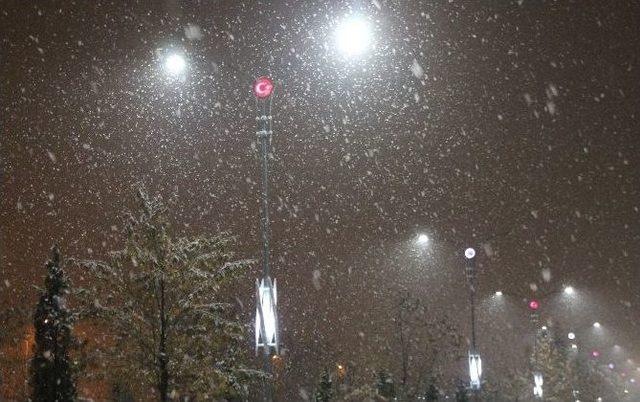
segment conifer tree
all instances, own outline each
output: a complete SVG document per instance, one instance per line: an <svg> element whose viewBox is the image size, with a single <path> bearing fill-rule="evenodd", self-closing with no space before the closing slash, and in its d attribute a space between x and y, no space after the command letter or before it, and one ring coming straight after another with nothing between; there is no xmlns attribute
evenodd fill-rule
<svg viewBox="0 0 640 402"><path fill-rule="evenodd" d="M566 346L558 339L554 339L550 330L542 330L537 333L536 340L535 349L531 357L531 364L534 371L540 372L543 376L543 395L546 401L568 401L572 399L572 388L570 382L570 366ZM533 374L531 374L531 379L533 382Z"/></svg>
<svg viewBox="0 0 640 402"><path fill-rule="evenodd" d="M152 396L162 402L187 395L198 399L215 398L236 398L248 392L248 381L263 376L260 371L246 369L242 363L242 352L244 344L244 327L232 305L223 299L222 292L226 284L244 272L251 262L247 260L234 260L230 249L234 239L225 232L214 236L174 237L168 219L168 211L159 197L152 198L142 189L137 192L137 209L127 215L124 221L124 248L111 253L107 261L91 260L77 263L89 280L90 288L81 290L78 295L83 302L83 314L104 324L110 341L100 346L104 366L119 378L135 378L138 393L146 397ZM149 389L156 391L149 395Z"/></svg>
<svg viewBox="0 0 640 402"><path fill-rule="evenodd" d="M70 402L75 399L76 393L74 374L74 365L69 355L73 343L72 334L73 317L66 306L65 297L69 291L70 284L61 265L61 258L59 248L55 245L52 250L52 259L46 263L47 275L45 281L45 287L42 291L33 318L35 333L34 355L31 362L31 381L32 391L31 402Z"/></svg>
<svg viewBox="0 0 640 402"><path fill-rule="evenodd" d="M320 378L314 397L314 402L328 402L332 400L333 396L333 383L329 371L325 368L322 372Z"/></svg>
<svg viewBox="0 0 640 402"><path fill-rule="evenodd" d="M386 398L395 398L396 394L395 387L393 379L387 370L382 369L378 372L378 376L376 385L379 395L380 395Z"/></svg>
<svg viewBox="0 0 640 402"><path fill-rule="evenodd" d="M469 400L467 390L463 382L459 380L457 387L455 397L456 402L468 402Z"/></svg>

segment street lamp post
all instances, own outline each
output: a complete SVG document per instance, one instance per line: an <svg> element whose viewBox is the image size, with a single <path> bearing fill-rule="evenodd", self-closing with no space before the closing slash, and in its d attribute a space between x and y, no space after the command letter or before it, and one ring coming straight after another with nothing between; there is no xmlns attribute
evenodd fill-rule
<svg viewBox="0 0 640 402"><path fill-rule="evenodd" d="M533 299L529 301L528 306L530 310L530 320L534 328L534 336L533 351L534 359L533 370L534 384L533 391L535 399L543 399L543 376L539 369L537 351L538 325L538 318L539 320L538 310L540 306L539 302Z"/></svg>
<svg viewBox="0 0 640 402"><path fill-rule="evenodd" d="M473 248L467 248L464 253L466 264L466 270L467 278L469 282L470 292L471 322L471 345L469 353L469 364L470 388L474 395L474 399L478 400L481 387L482 365L480 354L478 353L476 341L475 298L475 286L476 266L475 261L476 253Z"/></svg>
<svg viewBox="0 0 640 402"><path fill-rule="evenodd" d="M256 353L262 347L264 359L264 369L267 373L271 373L271 353L273 348L277 356L279 352L279 332L277 316L277 287L276 281L271 279L269 262L270 252L269 244L270 232L270 227L268 203L268 155L272 132L271 127L271 97L274 87L273 82L267 77L262 76L256 79L253 85L253 92L255 96L258 109L258 122L259 128L257 135L260 141L262 173L262 190L261 194L262 206L262 223L261 228L263 244L262 262L263 276L260 281L256 280L256 298L257 298L255 327L255 343ZM264 396L266 401L270 401L272 397L271 386L265 381L265 391Z"/></svg>

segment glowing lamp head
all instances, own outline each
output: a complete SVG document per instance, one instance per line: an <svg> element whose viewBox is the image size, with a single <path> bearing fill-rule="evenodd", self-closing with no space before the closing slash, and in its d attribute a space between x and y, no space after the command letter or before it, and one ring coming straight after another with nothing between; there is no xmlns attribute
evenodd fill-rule
<svg viewBox="0 0 640 402"><path fill-rule="evenodd" d="M476 255L476 253L475 249L471 248L467 248L464 253L465 257L465 258L469 259L473 259Z"/></svg>
<svg viewBox="0 0 640 402"><path fill-rule="evenodd" d="M531 300L528 305L529 307L532 311L536 311L538 310L540 306L538 301L536 300Z"/></svg>
<svg viewBox="0 0 640 402"><path fill-rule="evenodd" d="M496 291L495 294L496 297L500 297L503 296L503 292L501 291Z"/></svg>
<svg viewBox="0 0 640 402"><path fill-rule="evenodd" d="M186 63L185 58L178 54L170 54L166 59L164 65L166 71L171 75L176 76L182 73L186 68Z"/></svg>
<svg viewBox="0 0 640 402"><path fill-rule="evenodd" d="M424 234L419 234L416 241L419 245L426 245L429 243L429 239L428 235Z"/></svg>
<svg viewBox="0 0 640 402"><path fill-rule="evenodd" d="M253 92L257 99L265 99L269 97L272 93L274 89L274 85L271 79L265 76L262 76L257 78L254 82L253 87Z"/></svg>
<svg viewBox="0 0 640 402"><path fill-rule="evenodd" d="M574 294L575 293L575 289L571 286L566 286L564 289L564 293L569 296Z"/></svg>
<svg viewBox="0 0 640 402"><path fill-rule="evenodd" d="M597 350L593 350L591 354L593 358L598 358L600 356L600 352Z"/></svg>
<svg viewBox="0 0 640 402"><path fill-rule="evenodd" d="M600 328L601 326L602 325L598 322L594 322L593 325L594 328Z"/></svg>
<svg viewBox="0 0 640 402"><path fill-rule="evenodd" d="M354 16L343 21L337 28L335 32L335 37L336 43L339 49L346 57L351 57L359 56L371 47L372 37L371 29L367 21L364 19Z"/></svg>
<svg viewBox="0 0 640 402"><path fill-rule="evenodd" d="M569 332L567 336L569 338L567 339L574 340L576 337L575 333L571 332Z"/></svg>

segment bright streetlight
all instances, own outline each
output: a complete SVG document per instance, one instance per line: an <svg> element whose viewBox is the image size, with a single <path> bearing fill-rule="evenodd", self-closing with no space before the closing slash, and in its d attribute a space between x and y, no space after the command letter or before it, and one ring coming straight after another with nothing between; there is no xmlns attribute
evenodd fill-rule
<svg viewBox="0 0 640 402"><path fill-rule="evenodd" d="M601 326L602 325L598 322L594 322L593 325L594 328L600 328Z"/></svg>
<svg viewBox="0 0 640 402"><path fill-rule="evenodd" d="M339 24L335 32L335 38L338 48L342 54L348 57L355 57L361 55L371 47L372 41L372 32L369 23L364 18L356 16L350 16Z"/></svg>
<svg viewBox="0 0 640 402"><path fill-rule="evenodd" d="M181 54L174 53L167 56L165 60L164 65L165 71L169 74L173 76L177 76L181 74L185 71L187 64L185 59Z"/></svg>
<svg viewBox="0 0 640 402"><path fill-rule="evenodd" d="M495 297L496 296L498 297L503 296L503 292L501 291L496 291L495 293Z"/></svg>
<svg viewBox="0 0 640 402"><path fill-rule="evenodd" d="M569 332L567 336L569 338L567 339L574 340L576 337L575 333L571 332Z"/></svg>
<svg viewBox="0 0 640 402"><path fill-rule="evenodd" d="M423 246L428 244L430 240L428 235L424 234L419 234L416 240L416 241L419 245L423 245Z"/></svg>
<svg viewBox="0 0 640 402"><path fill-rule="evenodd" d="M575 293L575 289L571 286L566 286L564 289L564 293L567 295L573 295Z"/></svg>

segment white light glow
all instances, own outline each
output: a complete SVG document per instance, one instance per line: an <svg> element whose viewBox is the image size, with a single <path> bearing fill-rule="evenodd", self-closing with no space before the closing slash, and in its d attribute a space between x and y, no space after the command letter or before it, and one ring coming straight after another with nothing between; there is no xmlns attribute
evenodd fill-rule
<svg viewBox="0 0 640 402"><path fill-rule="evenodd" d="M277 319L277 288L275 280L271 284L271 280L268 276L261 281L256 280L256 293L257 299L255 329L256 353L260 347L270 350L273 347L278 354L278 347L279 341Z"/></svg>
<svg viewBox="0 0 640 402"><path fill-rule="evenodd" d="M503 292L501 291L496 291L495 293L495 297L496 296L498 297L503 296Z"/></svg>
<svg viewBox="0 0 640 402"><path fill-rule="evenodd" d="M569 332L567 336L569 338L567 339L574 340L576 337L575 333L571 332Z"/></svg>
<svg viewBox="0 0 640 402"><path fill-rule="evenodd" d="M475 390L479 390L481 386L482 367L482 363L481 358L479 354L475 354L469 353L469 366L470 384L470 388Z"/></svg>
<svg viewBox="0 0 640 402"><path fill-rule="evenodd" d="M600 328L601 326L602 325L598 322L594 322L593 325L594 328Z"/></svg>
<svg viewBox="0 0 640 402"><path fill-rule="evenodd" d="M575 344L571 344L571 348L574 350L577 350L578 348L577 344L573 343Z"/></svg>
<svg viewBox="0 0 640 402"><path fill-rule="evenodd" d="M571 286L568 286L564 288L564 293L568 295L573 295L575 293L575 289Z"/></svg>
<svg viewBox="0 0 640 402"><path fill-rule="evenodd" d="M421 245L426 245L428 244L430 239L429 239L428 235L424 234L420 234L417 238L417 243Z"/></svg>
<svg viewBox="0 0 640 402"><path fill-rule="evenodd" d="M471 259L475 257L476 253L475 249L471 248L467 248L464 253L464 254L467 259Z"/></svg>
<svg viewBox="0 0 640 402"><path fill-rule="evenodd" d="M338 48L343 55L350 57L355 57L360 55L367 51L371 47L372 39L372 34L370 25L365 19L358 17L351 17L340 23L335 32L335 38Z"/></svg>
<svg viewBox="0 0 640 402"><path fill-rule="evenodd" d="M186 68L186 60L181 55L177 54L170 54L166 59L164 65L165 69L168 73L175 76L183 73Z"/></svg>
<svg viewBox="0 0 640 402"><path fill-rule="evenodd" d="M543 377L541 373L534 373L534 387L533 392L534 390L534 396L541 398L543 397Z"/></svg>

